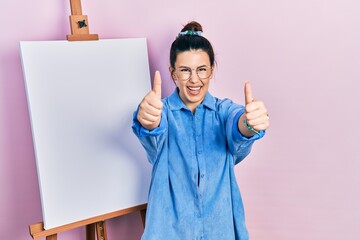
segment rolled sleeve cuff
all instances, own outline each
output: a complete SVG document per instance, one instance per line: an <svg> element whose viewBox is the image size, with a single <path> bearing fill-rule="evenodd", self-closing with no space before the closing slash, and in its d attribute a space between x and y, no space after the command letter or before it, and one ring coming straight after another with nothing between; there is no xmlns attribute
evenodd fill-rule
<svg viewBox="0 0 360 240"><path fill-rule="evenodd" d="M251 138L245 136L241 134L240 130L238 128L238 122L241 116L244 112L246 110L242 109L235 115L233 124L232 133L233 136L236 141L247 140L256 140L260 139L265 135L265 131L263 130L259 131L259 134L255 134L254 136L250 137Z"/></svg>

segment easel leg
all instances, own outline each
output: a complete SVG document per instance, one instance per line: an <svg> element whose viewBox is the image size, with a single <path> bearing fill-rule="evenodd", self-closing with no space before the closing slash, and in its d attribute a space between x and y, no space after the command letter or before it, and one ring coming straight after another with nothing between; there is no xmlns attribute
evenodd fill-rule
<svg viewBox="0 0 360 240"><path fill-rule="evenodd" d="M46 240L57 240L57 234L52 235L48 236L47 235Z"/></svg>
<svg viewBox="0 0 360 240"><path fill-rule="evenodd" d="M97 240L107 240L106 226L104 221L100 221L102 222L97 222L96 225Z"/></svg>
<svg viewBox="0 0 360 240"><path fill-rule="evenodd" d="M144 210L140 210L140 212L143 224L143 225L145 229L145 225L146 213L146 209L142 209Z"/></svg>
<svg viewBox="0 0 360 240"><path fill-rule="evenodd" d="M95 224L88 224L90 225L86 225L86 240L95 240Z"/></svg>

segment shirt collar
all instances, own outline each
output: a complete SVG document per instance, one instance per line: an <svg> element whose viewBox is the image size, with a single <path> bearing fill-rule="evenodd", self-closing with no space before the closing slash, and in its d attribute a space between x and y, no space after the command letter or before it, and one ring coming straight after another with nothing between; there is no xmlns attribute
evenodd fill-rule
<svg viewBox="0 0 360 240"><path fill-rule="evenodd" d="M181 99L179 95L179 91L177 87L174 91L168 98L169 109L172 110L188 109L188 108ZM215 105L216 101L215 97L214 97L208 92L207 92L203 101L200 105L203 105L208 108L215 111L216 109Z"/></svg>

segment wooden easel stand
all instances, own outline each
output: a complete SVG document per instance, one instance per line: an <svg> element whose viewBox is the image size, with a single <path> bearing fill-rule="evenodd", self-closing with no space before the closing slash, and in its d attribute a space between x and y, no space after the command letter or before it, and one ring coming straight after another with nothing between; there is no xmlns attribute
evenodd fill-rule
<svg viewBox="0 0 360 240"><path fill-rule="evenodd" d="M71 31L71 35L67 35L67 40L70 41L74 41L95 40L99 40L99 38L98 34L89 34L89 28L88 19L87 15L83 15L82 12L81 1L79 0L70 0L71 11L70 22Z"/></svg>
<svg viewBox="0 0 360 240"><path fill-rule="evenodd" d="M45 230L43 221L29 226L30 235L34 240L46 237L46 240L57 240L57 235L62 232L70 230L76 228L86 226L86 240L95 240L95 232L96 234L96 240L107 240L107 236L106 229L105 220L128 214L133 212L140 211L141 216L144 227L145 225L145 217L147 204L141 205L121 210L87 219L65 225L50 229ZM98 34L89 34L88 19L86 15L82 15L81 0L70 0L71 11L70 22L71 31L71 35L67 35L67 40L72 41L97 40L99 39Z"/></svg>
<svg viewBox="0 0 360 240"><path fill-rule="evenodd" d="M108 240L106 230L105 220L107 220L134 212L140 211L142 219L143 224L145 227L145 217L147 204L143 204L138 206L105 214L91 218L72 223L58 227L50 229L45 230L43 222L36 223L29 226L30 235L34 240L46 237L46 240L57 240L57 234L66 231L76 228L86 226L86 240L95 240L95 231L96 233L97 240Z"/></svg>

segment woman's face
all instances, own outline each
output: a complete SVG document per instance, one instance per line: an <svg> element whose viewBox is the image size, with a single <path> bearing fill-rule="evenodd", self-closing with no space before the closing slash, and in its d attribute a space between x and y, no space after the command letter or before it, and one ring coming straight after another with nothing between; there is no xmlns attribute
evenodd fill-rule
<svg viewBox="0 0 360 240"><path fill-rule="evenodd" d="M210 66L210 62L208 54L202 50L191 50L179 53L178 53L175 64L175 69L169 69L176 84L179 90L179 95L182 100L189 109L193 112L199 104L201 104L208 90L210 81L212 77L212 66Z"/></svg>

